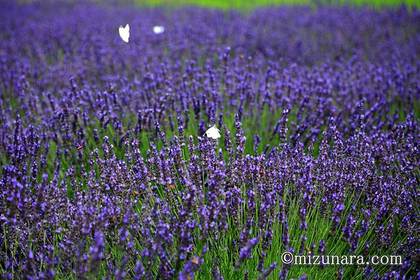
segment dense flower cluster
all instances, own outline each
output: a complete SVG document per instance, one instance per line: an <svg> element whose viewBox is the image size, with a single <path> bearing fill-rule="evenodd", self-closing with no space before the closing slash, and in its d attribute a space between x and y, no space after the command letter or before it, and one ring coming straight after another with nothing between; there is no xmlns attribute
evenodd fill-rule
<svg viewBox="0 0 420 280"><path fill-rule="evenodd" d="M61 3L48 5L37 2L24 5L0 2L0 176L0 272L3 279L97 278L134 279L192 279L198 276L211 279L256 279L296 277L378 277L398 279L416 277L419 253L417 188L419 184L419 94L420 12L403 9L376 11L367 9L286 7L261 9L248 14L192 8L171 10ZM376 255L403 255L403 265L379 267L298 267L280 264L280 254L287 250L297 254ZM118 36L118 26L127 24L131 27L130 43L126 44ZM205 130L214 125L220 129L221 139L205 137ZM154 34L153 26L164 26L164 33Z"/></svg>

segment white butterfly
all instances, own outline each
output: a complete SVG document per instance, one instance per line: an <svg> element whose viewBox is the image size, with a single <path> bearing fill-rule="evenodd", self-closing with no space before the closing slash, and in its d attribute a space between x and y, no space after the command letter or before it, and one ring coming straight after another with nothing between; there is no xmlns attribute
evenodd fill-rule
<svg viewBox="0 0 420 280"><path fill-rule="evenodd" d="M160 34L164 32L165 30L164 26L154 26L153 28L153 32L156 34Z"/></svg>
<svg viewBox="0 0 420 280"><path fill-rule="evenodd" d="M127 43L129 42L130 32L130 28L129 24L125 24L127 25L125 27L121 26L119 28L119 34L122 40Z"/></svg>
<svg viewBox="0 0 420 280"><path fill-rule="evenodd" d="M211 127L205 132L206 136L213 139L217 139L221 137L219 129L214 125Z"/></svg>

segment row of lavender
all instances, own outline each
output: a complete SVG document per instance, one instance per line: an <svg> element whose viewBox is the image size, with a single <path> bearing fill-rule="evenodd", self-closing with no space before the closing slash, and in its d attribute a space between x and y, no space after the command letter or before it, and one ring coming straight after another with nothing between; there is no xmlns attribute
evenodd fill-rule
<svg viewBox="0 0 420 280"><path fill-rule="evenodd" d="M378 11L344 8L282 8L258 10L249 15L192 8L169 11L160 9L142 10L125 7L63 4L43 5L38 3L22 6L2 2L0 22L3 27L0 33L0 155L1 165L0 222L1 228L0 271L3 278L90 278L94 277L188 279L197 276L220 279L310 276L314 277L331 276L329 268L303 270L278 263L281 252L287 250L304 254L333 252L341 244L340 254L400 254L405 258L402 266L348 268L334 267L340 277L415 277L419 245L417 212L419 109L419 12L402 9ZM130 22L132 37L127 45L118 38L117 26ZM222 129L222 138L216 142L203 136L204 131L213 124ZM165 32L157 35L152 32L153 25L164 25Z"/></svg>

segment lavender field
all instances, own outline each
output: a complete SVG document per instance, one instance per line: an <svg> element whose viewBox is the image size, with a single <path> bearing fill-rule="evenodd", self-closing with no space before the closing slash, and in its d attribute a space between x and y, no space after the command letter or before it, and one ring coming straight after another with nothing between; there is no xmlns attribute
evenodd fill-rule
<svg viewBox="0 0 420 280"><path fill-rule="evenodd" d="M420 245L419 199L420 73L420 12L415 8L320 7L290 6L259 8L249 12L215 10L195 7L153 8L60 2L21 4L0 0L0 279L351 279L419 279ZM396 265L299 265L282 263L281 254L287 251L299 255L401 255L403 263ZM130 23L130 41L126 43L118 36L118 26ZM215 125L220 131L220 139L207 138L206 130ZM163 26L165 32L153 33L154 26Z"/></svg>

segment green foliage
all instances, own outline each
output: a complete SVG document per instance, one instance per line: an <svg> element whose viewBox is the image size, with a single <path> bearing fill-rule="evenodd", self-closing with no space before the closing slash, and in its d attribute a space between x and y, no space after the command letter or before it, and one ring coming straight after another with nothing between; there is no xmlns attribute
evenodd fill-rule
<svg viewBox="0 0 420 280"><path fill-rule="evenodd" d="M248 10L259 7L278 5L308 5L312 6L321 5L347 5L379 7L390 6L396 6L405 5L409 7L420 7L420 2L415 0L317 0L257 0L253 1L247 0L134 0L137 5L144 6L164 6L171 7L195 5L205 7L223 9L233 9Z"/></svg>

